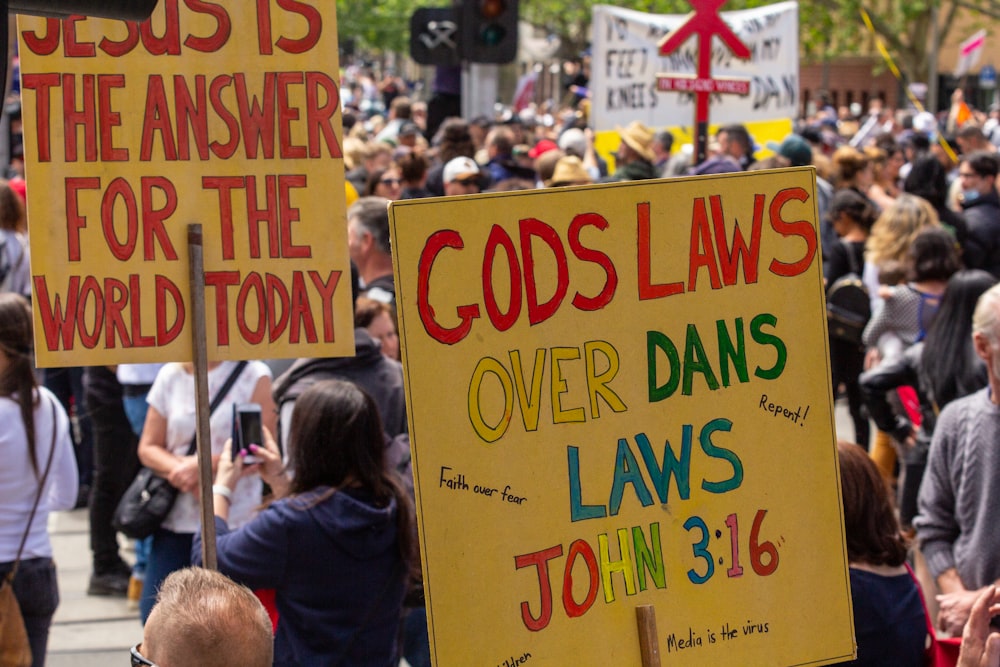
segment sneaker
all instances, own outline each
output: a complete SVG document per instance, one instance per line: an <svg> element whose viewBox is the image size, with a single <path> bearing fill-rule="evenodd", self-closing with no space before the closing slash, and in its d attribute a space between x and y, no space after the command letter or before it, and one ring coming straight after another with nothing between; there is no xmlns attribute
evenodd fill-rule
<svg viewBox="0 0 1000 667"><path fill-rule="evenodd" d="M125 597L129 588L130 580L129 573L113 572L103 574L92 574L90 578L87 594L94 596L106 596Z"/></svg>
<svg viewBox="0 0 1000 667"><path fill-rule="evenodd" d="M127 608L131 611L138 610L143 588L144 580L131 576L129 580L127 591Z"/></svg>

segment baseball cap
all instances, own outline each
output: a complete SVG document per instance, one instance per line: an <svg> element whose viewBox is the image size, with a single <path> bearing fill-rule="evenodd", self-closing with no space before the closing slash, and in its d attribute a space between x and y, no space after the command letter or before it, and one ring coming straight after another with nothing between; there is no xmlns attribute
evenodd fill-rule
<svg viewBox="0 0 1000 667"><path fill-rule="evenodd" d="M779 144L772 141L767 142L767 147L782 156L790 160L792 166L803 166L811 164L812 160L812 149L810 145L802 136L795 134L790 134Z"/></svg>
<svg viewBox="0 0 1000 667"><path fill-rule="evenodd" d="M585 155L587 147L587 140L583 131L578 128L568 128L559 136L558 143L559 148L565 152L571 154L581 157Z"/></svg>
<svg viewBox="0 0 1000 667"><path fill-rule="evenodd" d="M445 184L453 182L457 179L469 176L479 176L480 170L476 162L469 157L461 156L453 159L445 165L442 175L442 179Z"/></svg>
<svg viewBox="0 0 1000 667"><path fill-rule="evenodd" d="M558 150L558 145L554 142L548 139L543 139L539 141L530 149L528 154L530 158L534 159L551 150Z"/></svg>

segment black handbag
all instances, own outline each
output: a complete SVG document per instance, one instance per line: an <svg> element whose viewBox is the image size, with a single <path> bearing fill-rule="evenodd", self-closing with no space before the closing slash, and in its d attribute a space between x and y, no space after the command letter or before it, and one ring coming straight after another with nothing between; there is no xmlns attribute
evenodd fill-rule
<svg viewBox="0 0 1000 667"><path fill-rule="evenodd" d="M143 466L125 492L116 508L111 522L115 530L131 538L141 539L153 534L160 526L172 508L180 491L165 478L157 475L150 469ZM247 364L242 360L233 370L210 404L209 412L210 416L223 400ZM195 433L186 455L190 456L197 451L197 442Z"/></svg>

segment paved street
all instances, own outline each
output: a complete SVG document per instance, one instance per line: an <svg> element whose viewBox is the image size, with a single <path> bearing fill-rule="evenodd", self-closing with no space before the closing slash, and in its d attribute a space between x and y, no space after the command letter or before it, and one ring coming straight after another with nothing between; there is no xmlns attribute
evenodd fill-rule
<svg viewBox="0 0 1000 667"><path fill-rule="evenodd" d="M61 602L55 616L50 636L47 667L101 667L118 664L128 664L128 648L141 640L141 629L137 612L128 612L124 598L87 596L86 591L90 574L90 558L88 517L86 509L51 514L49 526L58 573ZM124 551L123 555L131 560L132 555L130 551Z"/></svg>

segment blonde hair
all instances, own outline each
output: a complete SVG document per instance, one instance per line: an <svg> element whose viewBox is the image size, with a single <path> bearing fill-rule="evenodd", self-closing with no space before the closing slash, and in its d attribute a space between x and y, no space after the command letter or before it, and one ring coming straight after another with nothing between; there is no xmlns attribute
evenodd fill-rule
<svg viewBox="0 0 1000 667"><path fill-rule="evenodd" d="M356 136L348 136L343 140L342 149L346 170L351 170L361 165L365 151L365 140Z"/></svg>
<svg viewBox="0 0 1000 667"><path fill-rule="evenodd" d="M977 301L973 316L972 330L974 334L978 333L983 335L995 344L1000 341L1000 282L982 294Z"/></svg>
<svg viewBox="0 0 1000 667"><path fill-rule="evenodd" d="M160 664L179 665L197 665L201 667L268 667L272 664L273 640L271 621L262 604L250 590L215 571L193 567L175 571L167 577L159 591L156 605L145 627L143 649L148 658Z"/></svg>
<svg viewBox="0 0 1000 667"><path fill-rule="evenodd" d="M877 266L896 261L904 261L912 241L922 228L940 225L938 214L927 201L914 195L903 193L894 202L881 213L873 226L865 247L865 260Z"/></svg>

